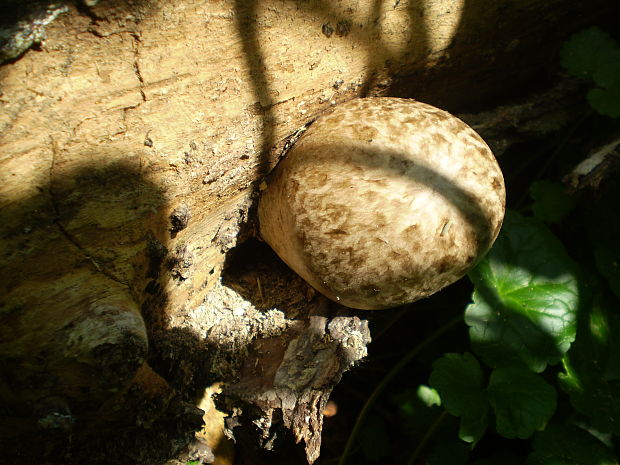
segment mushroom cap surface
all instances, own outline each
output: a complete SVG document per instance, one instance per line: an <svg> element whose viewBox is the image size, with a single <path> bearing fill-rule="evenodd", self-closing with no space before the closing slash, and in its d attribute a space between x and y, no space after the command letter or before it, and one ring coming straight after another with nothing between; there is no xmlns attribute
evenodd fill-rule
<svg viewBox="0 0 620 465"><path fill-rule="evenodd" d="M277 166L261 196L258 209L261 236L287 264L317 290L339 304L358 309L377 309L394 307L429 296L462 277L488 251L500 231L505 209L505 189L502 173L490 149L480 136L462 121L447 112L417 101L397 98L378 97L358 99L336 106L332 112L319 118L303 135Z"/></svg>

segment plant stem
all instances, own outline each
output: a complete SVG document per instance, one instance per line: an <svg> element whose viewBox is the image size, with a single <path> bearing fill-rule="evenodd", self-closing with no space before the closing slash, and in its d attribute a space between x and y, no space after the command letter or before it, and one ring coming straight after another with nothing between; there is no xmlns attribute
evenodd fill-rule
<svg viewBox="0 0 620 465"><path fill-rule="evenodd" d="M412 454L406 465L414 465L419 455L426 445L428 441L432 436L437 429L448 414L447 410L444 409L440 415L435 420L421 440Z"/></svg>
<svg viewBox="0 0 620 465"><path fill-rule="evenodd" d="M416 356L428 345L441 336L453 327L462 321L462 315L451 320L433 333L421 343L414 348L394 366L375 388L371 394L367 399L358 416L351 432L339 461L339 465L345 465L348 457L360 431L364 421L378 398L396 375Z"/></svg>

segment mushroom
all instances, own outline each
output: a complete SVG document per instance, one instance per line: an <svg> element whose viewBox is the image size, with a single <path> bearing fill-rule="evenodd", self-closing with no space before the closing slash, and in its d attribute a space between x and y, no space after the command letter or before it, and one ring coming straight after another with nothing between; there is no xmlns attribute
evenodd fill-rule
<svg viewBox="0 0 620 465"><path fill-rule="evenodd" d="M358 309L382 309L409 303L428 296L459 279L484 256L496 238L501 226L505 209L505 189L502 173L490 149L479 135L462 121L447 112L414 100L380 97L353 100L335 107L332 113L319 117L280 162L269 178L259 201L258 212L261 236L285 262L319 292L342 305Z"/></svg>

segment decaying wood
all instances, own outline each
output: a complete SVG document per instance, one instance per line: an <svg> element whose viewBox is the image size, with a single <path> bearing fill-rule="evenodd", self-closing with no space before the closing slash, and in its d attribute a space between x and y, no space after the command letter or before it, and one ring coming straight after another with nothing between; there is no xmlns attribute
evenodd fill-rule
<svg viewBox="0 0 620 465"><path fill-rule="evenodd" d="M588 189L597 190L603 181L615 178L620 166L620 136L615 136L613 140L609 141L604 145L596 148L564 178L563 182L573 190Z"/></svg>
<svg viewBox="0 0 620 465"><path fill-rule="evenodd" d="M119 430L149 443L149 430L181 431L185 440L199 425L199 412L189 400L214 382L223 382L222 402L234 415L251 417L265 439L271 437L276 410L298 440L304 439L310 461L318 456L322 407L341 374L364 355L369 336L363 314L340 314L274 258L253 236L253 210L259 183L274 164L290 136L337 103L357 96L384 94L413 96L456 105L483 100L538 72L553 51L545 42L550 34L566 34L594 14L606 15L605 2L530 0L523 2L478 0L376 1L275 1L108 0L64 5L67 11L37 29L38 50L25 49L0 66L0 230L1 238L0 382L1 436L11 438L28 434L57 435L61 451L79 460L81 443L96 464L92 449ZM165 447L151 438L152 456L164 456L182 447L183 441ZM116 463L108 448L104 463Z"/></svg>

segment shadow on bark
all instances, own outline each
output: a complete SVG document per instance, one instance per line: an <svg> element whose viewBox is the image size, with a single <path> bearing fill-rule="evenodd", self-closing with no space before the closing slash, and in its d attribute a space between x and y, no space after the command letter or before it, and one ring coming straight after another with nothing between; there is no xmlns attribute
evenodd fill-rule
<svg viewBox="0 0 620 465"><path fill-rule="evenodd" d="M140 304L151 319L164 308L166 293L158 283L164 279L166 220L158 214L167 201L162 189L141 172L139 162L114 162L115 153L100 153L96 156L110 161L104 166L81 166L57 176L53 165L47 182L39 185L32 197L11 199L0 212L1 240L0 374L1 450L0 463L156 463L157 457L162 462L189 440L194 430L200 427L202 414L149 367L149 346L154 327L146 327L140 313ZM90 159L94 153L84 153L83 159ZM169 439L161 442L162 433Z"/></svg>

